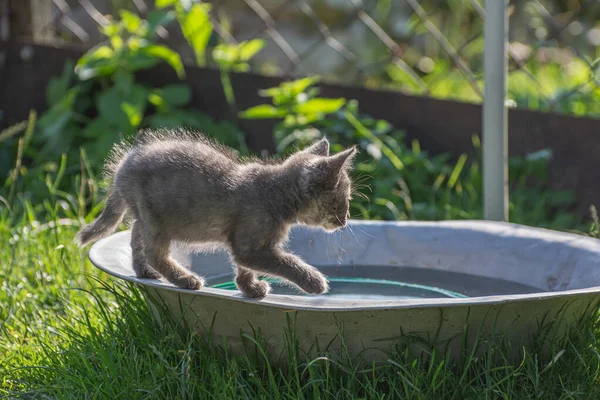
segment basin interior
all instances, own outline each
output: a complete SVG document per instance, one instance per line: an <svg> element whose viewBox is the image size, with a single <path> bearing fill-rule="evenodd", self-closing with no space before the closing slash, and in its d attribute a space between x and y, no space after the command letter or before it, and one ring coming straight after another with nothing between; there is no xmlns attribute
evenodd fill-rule
<svg viewBox="0 0 600 400"><path fill-rule="evenodd" d="M596 267L600 255L596 242L588 238L508 224L493 224L471 221L462 223L455 221L451 223L386 224L354 221L348 228L332 234L300 227L293 229L287 248L329 276L331 290L327 297L373 299L420 298L455 298L527 294L585 288L600 285L600 274ZM211 288L235 290L233 265L226 252L189 254L180 251L177 256L195 272L204 277ZM306 296L297 289L272 280L273 294Z"/></svg>
<svg viewBox="0 0 600 400"><path fill-rule="evenodd" d="M300 226L293 229L286 247L329 277L331 290L328 296L307 296L297 289L273 282L273 294L303 297L313 305L315 297L324 302L328 298L335 302L335 298L386 300L413 298L476 298L490 296L508 296L600 288L600 248L598 240L577 235L556 232L510 224L473 221L383 223L352 221L348 227L332 234ZM233 284L234 267L227 252L192 252L173 246L171 255L207 280L209 288L199 291L228 296L240 297ZM156 286L173 287L169 282L136 278L131 266L130 232L122 232L102 240L91 248L90 257L95 264L110 273L127 279Z"/></svg>
<svg viewBox="0 0 600 400"><path fill-rule="evenodd" d="M540 289L520 283L474 275L413 267L383 266L347 266L323 266L319 268L328 278L330 285L329 297L352 299L374 299L445 298L460 298L481 296L538 293ZM214 288L230 290L236 290L233 275L229 277L222 276L214 278L208 277L208 285ZM297 295L305 295L298 290L275 279L268 279L271 283L274 294Z"/></svg>

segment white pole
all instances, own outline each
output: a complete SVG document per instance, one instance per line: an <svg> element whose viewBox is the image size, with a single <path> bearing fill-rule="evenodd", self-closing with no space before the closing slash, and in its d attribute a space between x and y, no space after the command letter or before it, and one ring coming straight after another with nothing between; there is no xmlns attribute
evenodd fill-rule
<svg viewBox="0 0 600 400"><path fill-rule="evenodd" d="M507 82L508 60L507 54L508 42L508 25L507 0L485 0L484 42L484 78L483 127L483 162L484 218L488 220L508 221L508 155L507 110L505 106L505 101L507 90Z"/></svg>

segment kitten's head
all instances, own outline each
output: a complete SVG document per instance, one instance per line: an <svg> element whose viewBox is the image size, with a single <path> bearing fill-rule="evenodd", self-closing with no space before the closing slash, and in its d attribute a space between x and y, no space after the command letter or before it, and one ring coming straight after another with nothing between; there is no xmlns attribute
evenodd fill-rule
<svg viewBox="0 0 600 400"><path fill-rule="evenodd" d="M349 172L352 165L352 160L357 151L356 146L334 155L329 155L329 142L324 138L306 149L294 154L289 160L300 166L300 186L302 193L303 203L298 215L298 221L307 225L319 226L331 231L338 229L346 225L349 215L349 205L352 187Z"/></svg>

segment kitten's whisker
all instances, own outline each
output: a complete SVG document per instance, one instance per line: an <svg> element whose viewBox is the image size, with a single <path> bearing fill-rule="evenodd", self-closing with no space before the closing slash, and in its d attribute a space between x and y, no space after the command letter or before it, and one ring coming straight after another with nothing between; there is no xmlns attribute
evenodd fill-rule
<svg viewBox="0 0 600 400"><path fill-rule="evenodd" d="M349 227L350 232L353 236L357 244L364 250L366 250L365 248L360 242L354 232L353 227L349 225L348 227Z"/></svg>
<svg viewBox="0 0 600 400"><path fill-rule="evenodd" d="M369 197L365 194L361 192L356 192L352 194L356 196L356 197L361 198L368 201L369 199Z"/></svg>
<svg viewBox="0 0 600 400"><path fill-rule="evenodd" d="M342 258L342 254L341 256L340 250L342 250L341 245L340 243L337 247L336 245L335 253L334 253L337 259L337 263L338 267L341 266Z"/></svg>
<svg viewBox="0 0 600 400"><path fill-rule="evenodd" d="M372 238L374 238L374 236L373 236L364 230L358 227L356 227L360 232Z"/></svg>
<svg viewBox="0 0 600 400"><path fill-rule="evenodd" d="M339 250L338 254L338 267L341 267L343 258L343 253L345 253L345 248L344 250L343 245L344 235L345 233L343 229L340 233L340 237L341 237L339 245L340 252Z"/></svg>
<svg viewBox="0 0 600 400"><path fill-rule="evenodd" d="M371 193L372 191L372 190L370 186L368 185L361 185L355 188L355 192L362 191L360 190L366 189L370 191Z"/></svg>
<svg viewBox="0 0 600 400"><path fill-rule="evenodd" d="M354 189L355 190L365 188L370 188L370 185L362 182L355 182L354 184L353 182L352 189Z"/></svg>
<svg viewBox="0 0 600 400"><path fill-rule="evenodd" d="M327 250L327 254L334 254L331 247L330 236L331 235L326 235L326 242Z"/></svg>
<svg viewBox="0 0 600 400"><path fill-rule="evenodd" d="M362 183L364 180L371 179L375 176L364 172L362 172L355 178L354 182L358 183Z"/></svg>

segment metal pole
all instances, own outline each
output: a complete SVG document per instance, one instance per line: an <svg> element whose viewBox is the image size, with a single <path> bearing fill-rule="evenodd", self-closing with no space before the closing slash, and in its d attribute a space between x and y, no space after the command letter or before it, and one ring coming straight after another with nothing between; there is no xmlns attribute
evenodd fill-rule
<svg viewBox="0 0 600 400"><path fill-rule="evenodd" d="M484 218L488 220L508 221L508 155L507 110L505 106L505 101L507 90L507 82L508 60L507 54L508 40L508 25L507 0L485 0L484 46L484 79L485 83L483 109L483 162Z"/></svg>

